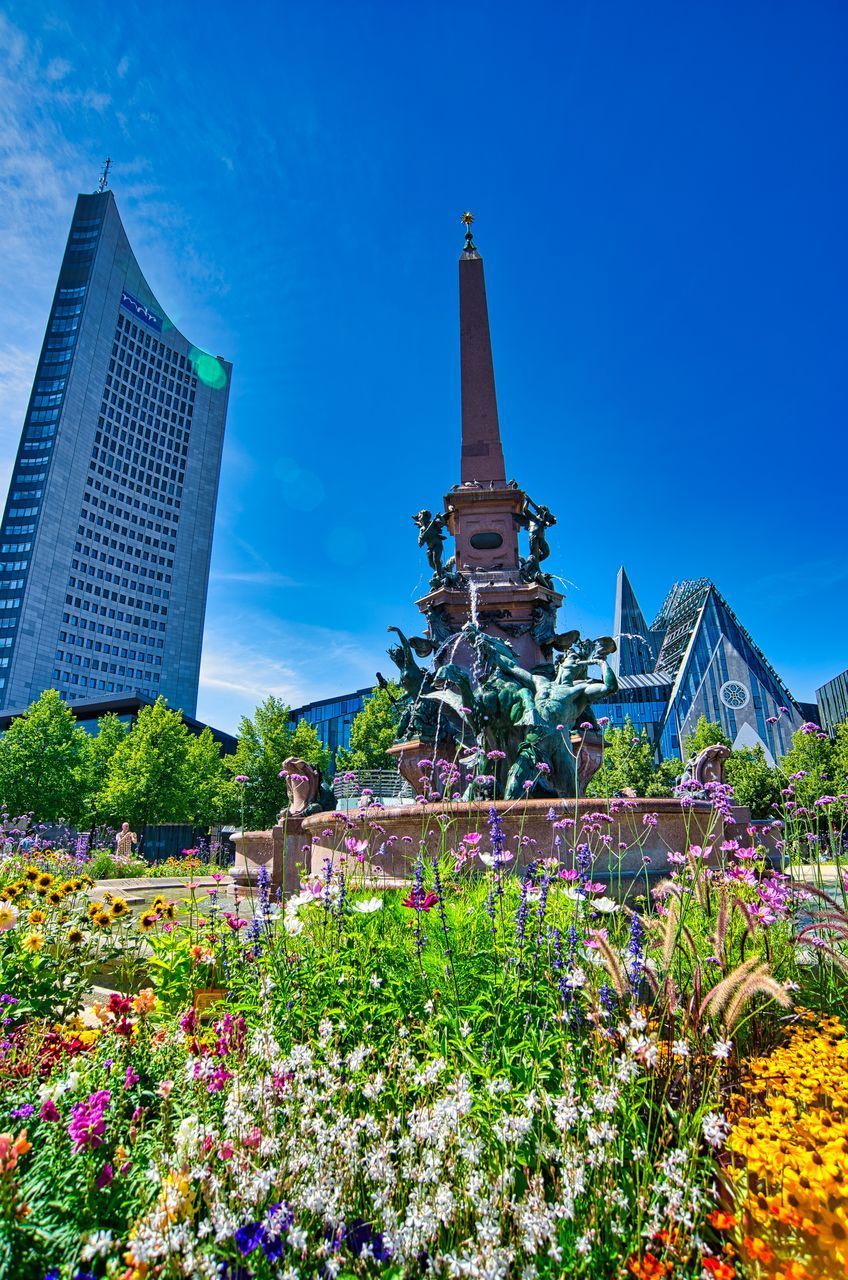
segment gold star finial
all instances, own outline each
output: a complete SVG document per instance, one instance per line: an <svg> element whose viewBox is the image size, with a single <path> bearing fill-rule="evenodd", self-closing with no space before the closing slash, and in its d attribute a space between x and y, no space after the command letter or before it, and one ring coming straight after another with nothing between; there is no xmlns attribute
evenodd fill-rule
<svg viewBox="0 0 848 1280"><path fill-rule="evenodd" d="M472 228L472 224L474 220L474 215L469 211L465 211L461 217L461 222L465 227L465 243L463 251L464 254L477 255L477 251L473 241Z"/></svg>

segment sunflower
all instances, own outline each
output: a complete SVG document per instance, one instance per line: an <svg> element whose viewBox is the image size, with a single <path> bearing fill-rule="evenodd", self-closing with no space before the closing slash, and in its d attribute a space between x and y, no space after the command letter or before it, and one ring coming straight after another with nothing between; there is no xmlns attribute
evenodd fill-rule
<svg viewBox="0 0 848 1280"><path fill-rule="evenodd" d="M11 901L14 895L10 892L7 887L0 890L0 902L7 902Z"/></svg>
<svg viewBox="0 0 848 1280"><path fill-rule="evenodd" d="M36 879L37 886L41 889L47 890L51 887L54 881L54 877L50 873L44 872L39 874Z"/></svg>
<svg viewBox="0 0 848 1280"><path fill-rule="evenodd" d="M28 921L31 925L36 926L43 924L45 922L46 916L44 912L39 909L33 909L28 916Z"/></svg>
<svg viewBox="0 0 848 1280"><path fill-rule="evenodd" d="M103 910L98 912L94 915L93 920L94 924L101 928L105 928L111 925L111 916L107 911Z"/></svg>
<svg viewBox="0 0 848 1280"><path fill-rule="evenodd" d="M113 918L117 919L129 913L130 909L126 900L120 897L115 897L111 902L111 914Z"/></svg>
<svg viewBox="0 0 848 1280"><path fill-rule="evenodd" d="M172 920L175 918L175 907L173 903L169 903L163 908L163 913L167 919Z"/></svg>
<svg viewBox="0 0 848 1280"><path fill-rule="evenodd" d="M24 877L28 882L33 883L38 880L40 873L39 869L37 867L30 865L25 870Z"/></svg>
<svg viewBox="0 0 848 1280"><path fill-rule="evenodd" d="M150 908L155 911L159 911L165 908L167 904L165 899L161 895L157 895L153 900Z"/></svg>
<svg viewBox="0 0 848 1280"><path fill-rule="evenodd" d="M148 932L154 929L159 919L158 913L151 911L141 916L139 920L139 927L143 932Z"/></svg>
<svg viewBox="0 0 848 1280"><path fill-rule="evenodd" d="M88 907L88 916L93 919L103 908L103 903L99 900L92 900Z"/></svg>
<svg viewBox="0 0 848 1280"><path fill-rule="evenodd" d="M106 903L111 903L113 895L110 891L106 890L103 894L103 898Z"/></svg>
<svg viewBox="0 0 848 1280"><path fill-rule="evenodd" d="M64 895L70 895L77 891L77 882L74 880L67 880L60 885L59 888Z"/></svg>
<svg viewBox="0 0 848 1280"><path fill-rule="evenodd" d="M64 895L59 889L52 889L47 895L47 901L52 905L57 906L63 903Z"/></svg>
<svg viewBox="0 0 848 1280"><path fill-rule="evenodd" d="M34 931L25 938L23 942L24 949L32 953L40 952L44 944L44 935L38 931Z"/></svg>
<svg viewBox="0 0 848 1280"><path fill-rule="evenodd" d="M80 886L87 889L94 887L95 882L87 875L83 875L77 879Z"/></svg>
<svg viewBox="0 0 848 1280"><path fill-rule="evenodd" d="M84 940L84 934L79 928L71 928L67 934L67 940L70 945L77 946L81 944Z"/></svg>

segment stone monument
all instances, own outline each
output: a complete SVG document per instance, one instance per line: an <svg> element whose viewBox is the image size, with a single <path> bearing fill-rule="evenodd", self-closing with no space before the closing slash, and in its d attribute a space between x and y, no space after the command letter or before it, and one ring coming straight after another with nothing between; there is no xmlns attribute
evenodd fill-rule
<svg viewBox="0 0 848 1280"><path fill-rule="evenodd" d="M390 749L406 779L419 789L421 759L435 755L463 760L466 777L492 776L491 793L502 798L579 796L602 761L602 740L591 704L617 691L617 678L605 660L616 647L610 637L582 642L577 631L557 632L556 618L563 601L544 565L551 553L546 534L557 518L507 477L500 431L482 257L473 242L471 213L462 216L467 231L459 266L461 393L460 480L444 498L444 510L435 514L426 507L413 516L431 571L429 590L417 603L426 620L426 635L408 638L395 627L401 643L388 651L398 668L403 697L397 745ZM465 785L466 799L482 798L480 782ZM455 554L445 561L444 546L448 534L454 540ZM519 534L528 534L527 556L520 555ZM431 658L426 669L415 658Z"/></svg>

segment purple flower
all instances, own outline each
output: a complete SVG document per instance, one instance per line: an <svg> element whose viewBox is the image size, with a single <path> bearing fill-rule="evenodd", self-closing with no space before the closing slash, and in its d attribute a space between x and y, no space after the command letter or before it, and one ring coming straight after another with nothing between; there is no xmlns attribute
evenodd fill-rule
<svg viewBox="0 0 848 1280"><path fill-rule="evenodd" d="M124 1088L128 1090L137 1083L140 1077L134 1070L132 1066L128 1065L126 1069L124 1084Z"/></svg>
<svg viewBox="0 0 848 1280"><path fill-rule="evenodd" d="M247 1256L263 1243L265 1232L263 1222L255 1221L237 1229L234 1235L234 1242L242 1256Z"/></svg>
<svg viewBox="0 0 848 1280"><path fill-rule="evenodd" d="M60 1119L60 1114L53 1100L48 1097L43 1102L40 1109L40 1118L45 1121L56 1121Z"/></svg>
<svg viewBox="0 0 848 1280"><path fill-rule="evenodd" d="M68 1133L72 1140L73 1150L77 1152L88 1149L92 1149L102 1144L105 1127L104 1114L112 1097L108 1090L101 1090L89 1095L88 1101L76 1104L73 1108L68 1126Z"/></svg>
<svg viewBox="0 0 848 1280"><path fill-rule="evenodd" d="M235 782L242 784L249 782L249 777L245 775L240 774L235 776Z"/></svg>
<svg viewBox="0 0 848 1280"><path fill-rule="evenodd" d="M800 732L809 736L817 734L820 732L820 727L813 722L806 722L800 727Z"/></svg>
<svg viewBox="0 0 848 1280"><path fill-rule="evenodd" d="M34 1113L35 1109L34 1104L27 1103L10 1111L10 1117L16 1119L27 1119Z"/></svg>
<svg viewBox="0 0 848 1280"><path fill-rule="evenodd" d="M96 1185L98 1189L102 1190L109 1186L114 1176L113 1166L107 1161L96 1179Z"/></svg>

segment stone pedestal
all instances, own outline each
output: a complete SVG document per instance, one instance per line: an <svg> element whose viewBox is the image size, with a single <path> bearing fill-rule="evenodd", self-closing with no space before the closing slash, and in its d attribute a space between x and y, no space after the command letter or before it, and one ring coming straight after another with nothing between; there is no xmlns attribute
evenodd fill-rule
<svg viewBox="0 0 848 1280"><path fill-rule="evenodd" d="M237 832L229 837L237 852L231 874L234 883L243 888L255 888L260 868L264 866L268 872L270 887L274 893L280 888L286 897L299 891L301 868L309 869L309 854L304 854L303 845L309 843L309 837L304 835L302 818L288 818L270 830Z"/></svg>

